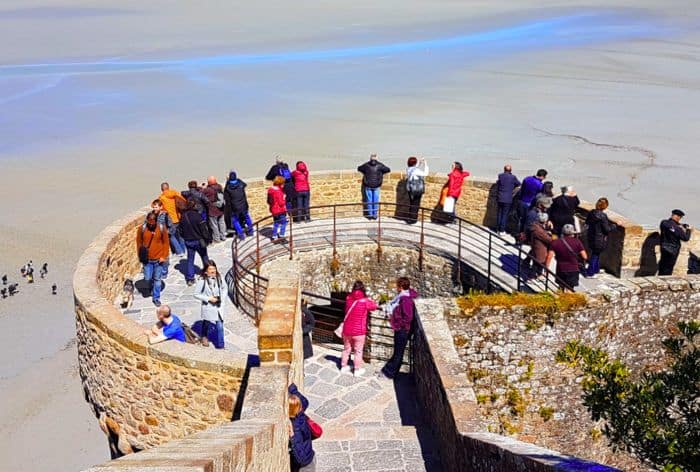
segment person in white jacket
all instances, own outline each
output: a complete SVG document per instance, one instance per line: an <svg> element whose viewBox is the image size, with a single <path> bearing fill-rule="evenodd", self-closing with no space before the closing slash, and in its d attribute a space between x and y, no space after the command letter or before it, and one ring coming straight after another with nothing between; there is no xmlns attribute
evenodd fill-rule
<svg viewBox="0 0 700 472"><path fill-rule="evenodd" d="M224 308L227 295L227 289L225 285L214 261L210 259L204 266L200 277L195 286L194 293L194 298L201 301L202 333L202 344L207 347L211 338L215 348L224 349L224 337L223 320ZM210 333L213 327L214 333Z"/></svg>
<svg viewBox="0 0 700 472"><path fill-rule="evenodd" d="M409 207L405 218L408 223L412 224L417 222L421 199L425 190L425 178L429 172L429 168L424 158L419 159L413 156L408 158L406 174L407 174L406 183L406 188L409 200Z"/></svg>

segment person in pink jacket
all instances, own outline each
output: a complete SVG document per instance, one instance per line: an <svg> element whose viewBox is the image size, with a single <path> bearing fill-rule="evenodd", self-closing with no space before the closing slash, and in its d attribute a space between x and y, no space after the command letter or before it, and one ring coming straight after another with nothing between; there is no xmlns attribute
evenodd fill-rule
<svg viewBox="0 0 700 472"><path fill-rule="evenodd" d="M367 321L369 312L379 309L377 303L367 297L364 285L362 281L356 281L353 286L352 291L346 298L345 311L345 317L343 327L342 336L344 347L341 357L341 373L350 373L350 368L348 362L351 352L353 352L354 372L355 377L362 376L365 372L363 365L363 351L367 327Z"/></svg>
<svg viewBox="0 0 700 472"><path fill-rule="evenodd" d="M309 210L310 202L310 195L309 172L306 165L303 161L298 161L296 164L296 168L292 173L292 178L294 183L296 194L296 203L297 217L299 221L310 221L310 214Z"/></svg>

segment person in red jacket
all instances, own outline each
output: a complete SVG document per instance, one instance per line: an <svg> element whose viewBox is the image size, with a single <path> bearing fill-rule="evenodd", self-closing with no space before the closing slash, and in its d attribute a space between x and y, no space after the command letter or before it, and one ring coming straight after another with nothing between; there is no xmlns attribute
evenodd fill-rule
<svg viewBox="0 0 700 472"><path fill-rule="evenodd" d="M296 163L296 168L292 173L292 177L294 184L296 195L296 208L298 221L310 221L310 214L309 210L310 202L310 195L309 172L305 163L301 161Z"/></svg>
<svg viewBox="0 0 700 472"><path fill-rule="evenodd" d="M448 221L453 222L456 214L456 203L461 194L462 187L464 180L471 174L467 171L464 171L461 162L454 162L452 165L452 169L448 176L448 180L445 186L447 192L443 208L444 212L448 214Z"/></svg>
<svg viewBox="0 0 700 472"><path fill-rule="evenodd" d="M272 242L280 242L284 240L285 233L287 222L286 211L287 213L286 198L283 188L285 181L284 177L280 176L276 176L273 180L273 185L268 189L267 196L267 200L271 214L273 217Z"/></svg>
<svg viewBox="0 0 700 472"><path fill-rule="evenodd" d="M361 376L366 372L363 366L363 351L367 327L367 320L369 312L379 309L377 303L367 297L365 287L362 281L357 280L354 284L351 293L346 297L345 312L345 317L343 325L342 336L344 347L341 357L341 373L350 373L350 368L348 362L351 352L353 352L354 374L355 378Z"/></svg>

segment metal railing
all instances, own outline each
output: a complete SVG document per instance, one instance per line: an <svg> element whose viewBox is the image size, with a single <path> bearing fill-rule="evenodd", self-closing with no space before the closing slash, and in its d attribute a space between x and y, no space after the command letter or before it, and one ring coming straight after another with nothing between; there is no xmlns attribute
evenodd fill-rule
<svg viewBox="0 0 700 472"><path fill-rule="evenodd" d="M480 276L487 292L494 288L509 291L546 292L569 287L551 271L530 257L521 245L509 242L487 228L458 217L453 217L438 210L421 207L412 209L407 205L383 202L378 204L377 219L369 220L359 217L363 215L365 203L351 203L310 207L311 224L295 222L296 217L288 217L288 237L282 243L271 241L272 215L254 222L255 234L240 241L235 236L232 245L233 265L227 276L230 294L236 305L246 314L257 321L263 306L268 279L260 273L265 263L281 257L293 259L296 253L331 247L333 258L337 258L337 247L362 243L376 244L378 259L384 246L407 247L418 251L418 269L422 272L426 254L434 254L455 260L455 282L463 285L463 267L469 267Z"/></svg>

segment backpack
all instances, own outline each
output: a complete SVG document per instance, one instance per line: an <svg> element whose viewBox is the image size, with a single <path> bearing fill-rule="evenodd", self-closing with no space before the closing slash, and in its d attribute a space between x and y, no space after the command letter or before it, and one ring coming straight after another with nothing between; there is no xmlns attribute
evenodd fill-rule
<svg viewBox="0 0 700 472"><path fill-rule="evenodd" d="M184 323L181 323L182 327L185 334L186 343L193 344L200 344L201 340L201 339L192 328L188 325Z"/></svg>
<svg viewBox="0 0 700 472"><path fill-rule="evenodd" d="M410 196L418 196L422 195L425 191L425 182L423 177L421 176L410 175L407 179L406 184L406 189Z"/></svg>
<svg viewBox="0 0 700 472"><path fill-rule="evenodd" d="M216 198L213 204L216 208L223 208L225 204L225 200L223 191L217 190L216 193Z"/></svg>
<svg viewBox="0 0 700 472"><path fill-rule="evenodd" d="M278 172L280 176L284 177L286 182L290 181L292 177L291 172L288 167L289 166L284 166L280 165L278 169Z"/></svg>

